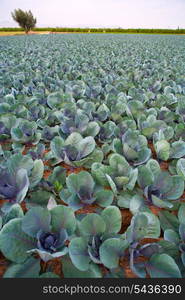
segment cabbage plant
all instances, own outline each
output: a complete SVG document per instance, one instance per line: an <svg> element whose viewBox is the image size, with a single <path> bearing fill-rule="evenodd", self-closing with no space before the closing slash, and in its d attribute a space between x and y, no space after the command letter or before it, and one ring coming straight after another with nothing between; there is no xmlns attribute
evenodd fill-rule
<svg viewBox="0 0 185 300"><path fill-rule="evenodd" d="M101 162L103 159L103 154L101 150L97 149L95 149L96 145L94 138L90 136L83 138L80 134L75 132L75 133L70 134L66 140L65 140L60 137L55 137L51 142L51 150L53 154L58 160L58 162L63 161L67 164L78 167L81 166L90 166L94 162Z"/></svg>
<svg viewBox="0 0 185 300"><path fill-rule="evenodd" d="M16 127L13 127L11 130L11 137L13 141L25 144L29 143L30 144L36 144L40 141L41 137L41 133L39 131L38 133L37 125L34 121L30 121L22 119L18 119L17 122Z"/></svg>
<svg viewBox="0 0 185 300"><path fill-rule="evenodd" d="M119 154L111 154L109 157L109 163L110 164L106 165L99 163L94 163L91 167L92 174L97 182L102 185L105 186L109 186L116 195L118 191L125 190L133 190L135 186L135 184L137 180L138 172L137 168L133 169L129 164L124 157Z"/></svg>
<svg viewBox="0 0 185 300"><path fill-rule="evenodd" d="M161 130L157 133L154 134L154 146L157 156L158 159L166 161L170 159L177 159L185 156L185 142L181 140L170 143L170 141L168 140L172 139L173 135L173 129L170 127L168 127L166 131L162 132L164 131Z"/></svg>
<svg viewBox="0 0 185 300"><path fill-rule="evenodd" d="M90 121L90 120L86 114L81 110L79 109L75 111L66 110L68 109L64 110L62 115L60 118L61 122L60 129L63 134L68 134L68 135L74 132L77 132L84 136L90 136L95 137L99 132L100 128L97 122Z"/></svg>
<svg viewBox="0 0 185 300"><path fill-rule="evenodd" d="M138 277L142 278L146 278L147 272L151 278L175 278L180 278L182 277L180 269L176 261L171 255L171 253L166 253L165 245L159 242L147 243L146 242L143 246L140 242L145 238L150 238L157 239L160 234L160 224L159 220L155 215L150 212L141 212L135 214L131 221L131 223L127 230L126 234L126 238L130 244L129 248L130 260L130 268ZM145 261L140 263L136 262L139 257L144 257Z"/></svg>
<svg viewBox="0 0 185 300"><path fill-rule="evenodd" d="M155 160L151 160L144 166L139 166L138 171L138 182L139 186L143 189L144 194L148 202L149 203L162 208L166 207L173 207L173 201L179 199L182 195L184 191L184 181L182 176L177 175L171 176L169 172L161 170L159 164Z"/></svg>
<svg viewBox="0 0 185 300"><path fill-rule="evenodd" d="M0 248L3 254L10 260L16 263L22 263L33 253L37 253L43 261L47 262L52 259L65 255L68 251L65 243L73 233L76 227L76 220L71 208L59 205L49 210L45 208L38 207L32 208L21 218L15 218L6 223L0 233ZM7 245L7 239L9 242Z"/></svg>
<svg viewBox="0 0 185 300"><path fill-rule="evenodd" d="M167 128L167 124L162 120L158 120L155 115L152 114L147 117L143 114L138 119L138 126L140 130L143 135L150 139L152 139L153 135L155 132L159 132L159 130L165 130L163 129Z"/></svg>
<svg viewBox="0 0 185 300"><path fill-rule="evenodd" d="M15 125L16 127L16 124L17 120L15 116L9 114L9 115L7 114L3 114L5 115L0 116L0 141L3 140L1 141L8 139L10 139L11 135L11 130Z"/></svg>
<svg viewBox="0 0 185 300"><path fill-rule="evenodd" d="M101 206L101 207L105 207L111 205L113 201L114 197L114 195L112 191L103 189L103 188L96 186L94 181L92 177L89 172L84 171L79 172L81 173L75 174L71 174L67 177L66 182L67 189L62 189L60 193L60 198L75 210L77 210L91 204L97 204Z"/></svg>
<svg viewBox="0 0 185 300"><path fill-rule="evenodd" d="M145 136L139 134L138 130L134 130L128 129L124 134L121 139L117 139L117 138L113 140L113 148L114 152L116 152L122 155L126 158L128 162L134 165L134 166L141 165L147 162L151 156L151 151L148 147L148 145L147 140Z"/></svg>
<svg viewBox="0 0 185 300"><path fill-rule="evenodd" d="M124 253L128 246L128 242L120 237L122 235L117 234L121 227L121 214L118 208L114 206L109 206L102 211L101 215L93 213L85 216L79 224L80 236L72 238L69 245L69 254L73 264L75 265L75 267L82 271L87 271L90 267L90 263L93 262L96 264L102 264L109 269L113 269L119 267L119 259L124 256Z"/></svg>
<svg viewBox="0 0 185 300"><path fill-rule="evenodd" d="M185 266L185 205L183 204L182 203L178 211L178 218L176 221L176 226L173 226L174 225L174 221L171 217L172 226L167 226L164 229L164 240L166 241L178 250L177 254L180 256L181 260L183 266Z"/></svg>
<svg viewBox="0 0 185 300"><path fill-rule="evenodd" d="M13 172L12 173L6 170L2 169L0 169L0 197L9 201L10 205L11 204L19 203L23 201L25 197L29 187L29 180L27 172L28 171L20 167L20 169Z"/></svg>
<svg viewBox="0 0 185 300"><path fill-rule="evenodd" d="M41 180L43 175L44 167L43 163L41 159L37 159L33 161L30 156L22 155L19 153L13 155L5 162L4 167L0 169L0 191L1 197L7 200L12 205L16 203L21 203L24 199L28 191L28 188L34 188Z"/></svg>

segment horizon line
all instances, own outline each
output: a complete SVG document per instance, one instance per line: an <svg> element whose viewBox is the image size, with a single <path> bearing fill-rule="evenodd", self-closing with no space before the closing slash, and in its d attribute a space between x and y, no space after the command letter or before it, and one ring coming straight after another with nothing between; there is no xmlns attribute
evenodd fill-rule
<svg viewBox="0 0 185 300"><path fill-rule="evenodd" d="M74 29L72 28L85 29L117 29L121 30L140 29L160 30L158 29L169 30L180 30L185 29L185 28L178 27L176 28L172 28L152 27L129 27L125 28L121 27L114 26L116 27L109 27L101 26L103 27L91 26L78 26L78 25L76 26L43 26L36 26L33 28L67 28ZM0 26L0 29L5 28L5 29L8 28L15 29L13 28L20 29L22 28L18 26L11 27L13 26Z"/></svg>

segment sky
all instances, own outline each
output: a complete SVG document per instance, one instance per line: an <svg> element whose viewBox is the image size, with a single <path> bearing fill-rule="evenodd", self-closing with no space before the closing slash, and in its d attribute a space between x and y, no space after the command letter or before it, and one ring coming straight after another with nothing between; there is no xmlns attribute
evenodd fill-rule
<svg viewBox="0 0 185 300"><path fill-rule="evenodd" d="M185 0L0 0L0 27L17 27L17 24L12 20L11 13L15 8L20 8L23 10L31 10L33 14L37 19L37 27L105 27L138 28L185 28Z"/></svg>

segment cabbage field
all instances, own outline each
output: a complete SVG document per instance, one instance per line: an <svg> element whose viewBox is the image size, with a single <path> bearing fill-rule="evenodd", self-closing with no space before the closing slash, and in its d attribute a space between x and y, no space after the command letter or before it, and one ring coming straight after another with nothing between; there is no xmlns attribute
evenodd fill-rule
<svg viewBox="0 0 185 300"><path fill-rule="evenodd" d="M147 278L180 278L185 276L185 36L168 35L60 34L39 35L0 37L0 243L0 276L6 278L44 278L48 277L69 278L114 278L136 277Z"/></svg>

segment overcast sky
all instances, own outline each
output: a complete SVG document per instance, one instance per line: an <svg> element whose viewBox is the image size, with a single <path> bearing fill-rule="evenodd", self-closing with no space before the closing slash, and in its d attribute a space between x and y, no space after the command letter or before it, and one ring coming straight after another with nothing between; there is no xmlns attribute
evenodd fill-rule
<svg viewBox="0 0 185 300"><path fill-rule="evenodd" d="M30 9L37 18L37 27L48 26L53 27L58 26L65 27L111 27L134 28L177 28L178 26L181 28L185 28L185 0L0 0L0 27L5 27L12 26L16 27L16 23L11 19L11 12L16 8L20 8L24 10L28 10Z"/></svg>

